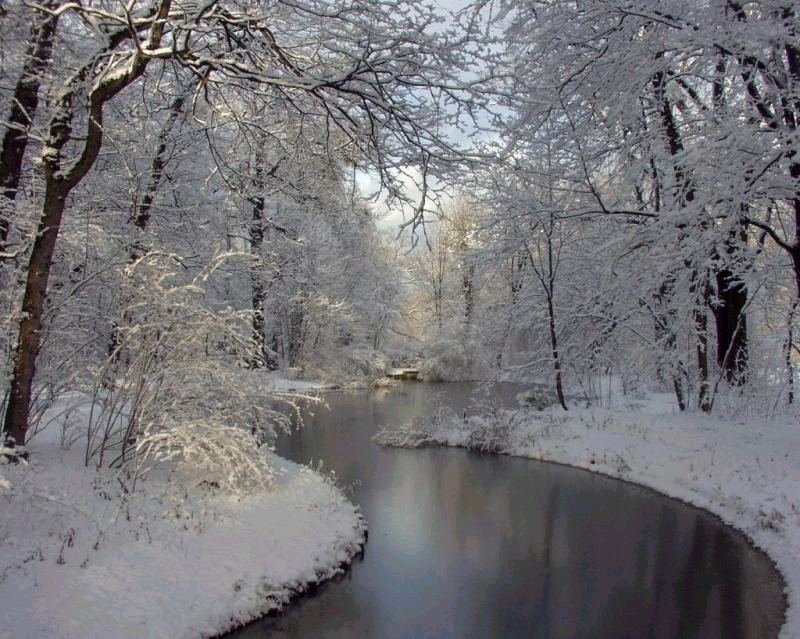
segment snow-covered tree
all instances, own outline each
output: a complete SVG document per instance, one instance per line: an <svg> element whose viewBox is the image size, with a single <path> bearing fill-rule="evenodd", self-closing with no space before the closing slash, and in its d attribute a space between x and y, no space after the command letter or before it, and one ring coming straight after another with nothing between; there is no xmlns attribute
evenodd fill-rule
<svg viewBox="0 0 800 639"><path fill-rule="evenodd" d="M140 110L132 98L134 85L174 96L149 153L147 180L132 217L138 233L146 225L163 178L172 126L185 111L212 138L221 127L258 128L260 113L276 105L315 132L316 141L309 146L300 138L302 152L326 139L322 146L334 155L338 144L353 148L347 152L375 169L393 196L404 197L394 171L421 162L433 173L437 165L455 162L463 155L443 133L444 121L474 116L473 110L484 98L481 78L464 75L481 50L473 36L452 19L447 25L438 9L404 2L356 4L333 8L327 2L241 2L220 0L198 4L164 0L109 7L58 2L13 8L36 24L26 55L19 51L21 84L29 90L46 84L50 96L45 112L27 113L25 123L12 113L9 129L33 128L37 144L32 156L39 158L36 196L22 202L13 183L4 197L5 221L26 209L36 231L28 251L23 236L17 240L27 263L16 337L10 342L14 353L4 425L7 440L21 446L25 441L38 357L43 345L46 305L61 227L70 222L71 202L80 198L104 159L100 152L115 141L115 115ZM258 197L258 161L249 193ZM264 105L256 110L242 107L253 103ZM15 100L8 95L9 112ZM293 332L300 323L292 319Z"/></svg>

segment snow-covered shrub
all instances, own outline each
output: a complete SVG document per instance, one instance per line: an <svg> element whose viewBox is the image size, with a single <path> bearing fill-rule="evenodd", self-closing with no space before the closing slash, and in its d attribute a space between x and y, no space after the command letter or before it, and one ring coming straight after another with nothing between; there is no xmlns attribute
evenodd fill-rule
<svg viewBox="0 0 800 639"><path fill-rule="evenodd" d="M426 345L422 354L422 361L420 367L420 375L427 381L462 381L480 379L485 368L481 359L482 348L479 340L471 336L460 321L453 321L446 324L426 341Z"/></svg>
<svg viewBox="0 0 800 639"><path fill-rule="evenodd" d="M435 443L434 434L432 431L433 421L429 418L416 418L399 427L391 428L385 427L381 427L373 438L375 442L381 445L395 447L416 448Z"/></svg>
<svg viewBox="0 0 800 639"><path fill-rule="evenodd" d="M535 410L540 411L555 405L559 402L553 389L543 386L535 386L529 390L518 394L517 399L522 406Z"/></svg>
<svg viewBox="0 0 800 639"><path fill-rule="evenodd" d="M244 364L252 359L251 313L228 308L213 308L205 301L205 287L219 266L239 257L234 254L221 255L197 275L189 277L174 256L151 252L127 268L123 298L127 301L118 321L116 348L98 374L93 396L93 409L86 437L86 462L124 466L136 476L158 464L169 463L188 484L204 481L235 493L267 485L273 477L260 445L273 442L277 429L289 429L290 418L274 406L274 401L292 402L291 398L271 397L247 384Z"/></svg>
<svg viewBox="0 0 800 639"><path fill-rule="evenodd" d="M399 428L385 428L380 430L374 439L378 444L390 446L414 448L429 445L457 445L483 452L500 452L509 448L517 419L517 413L493 407L484 407L480 414L470 416L458 414L449 407L441 406L432 416L418 417Z"/></svg>
<svg viewBox="0 0 800 639"><path fill-rule="evenodd" d="M151 466L172 462L176 465L178 479L185 485L197 485L202 483L219 488L228 493L246 492L269 486L275 477L275 473L253 435L239 426L228 426L210 416L202 422L182 421L170 427L144 433L135 443L136 453L133 458L139 472Z"/></svg>
<svg viewBox="0 0 800 639"><path fill-rule="evenodd" d="M509 420L498 415L471 416L466 422L466 426L469 433L466 443L467 448L484 452L500 452L508 448L510 442L511 426Z"/></svg>

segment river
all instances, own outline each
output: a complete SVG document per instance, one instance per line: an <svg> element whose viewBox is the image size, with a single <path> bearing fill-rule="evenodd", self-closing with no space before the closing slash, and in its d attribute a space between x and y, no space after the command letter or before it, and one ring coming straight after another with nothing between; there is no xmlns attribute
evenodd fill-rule
<svg viewBox="0 0 800 639"><path fill-rule="evenodd" d="M444 448L410 450L382 448L370 440L380 425L399 425L414 417L431 413L443 401L460 411L469 410L472 385L408 383L392 389L326 395L329 409L315 408L300 430L278 441L278 453L301 463L321 461L364 512L370 529L365 553L344 576L293 603L285 614L260 620L226 636L239 639L260 637L349 638L537 637L543 639L619 639L662 638L767 639L777 636L783 617L782 581L772 564L741 535L707 513L641 487L564 466L511 457ZM496 384L490 393L507 406L519 388Z"/></svg>

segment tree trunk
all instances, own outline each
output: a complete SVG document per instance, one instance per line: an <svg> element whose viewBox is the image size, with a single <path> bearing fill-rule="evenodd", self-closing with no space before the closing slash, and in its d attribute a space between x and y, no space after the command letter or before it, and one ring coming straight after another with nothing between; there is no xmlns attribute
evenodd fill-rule
<svg viewBox="0 0 800 639"><path fill-rule="evenodd" d="M794 391L795 379L795 372L792 357L792 352L795 348L794 341L794 335L793 324L798 305L800 303L797 299L793 304L788 315L787 328L787 335L785 353L785 365L786 367L788 395L787 400L789 404L793 404L795 395Z"/></svg>
<svg viewBox="0 0 800 639"><path fill-rule="evenodd" d="M716 273L716 284L717 294L712 306L715 322L717 339L716 350L716 361L728 383L739 386L745 384L747 380L748 352L748 334L745 310L748 299L747 287L736 275L729 264L725 264ZM728 258L737 250L729 242L726 251ZM736 234L740 236L745 233L743 226Z"/></svg>
<svg viewBox="0 0 800 639"><path fill-rule="evenodd" d="M565 411L568 410L563 390L561 365L558 347L557 335L555 325L554 310L552 296L547 295L547 303L549 327L550 339L553 363L556 391L558 400L561 406Z"/></svg>
<svg viewBox="0 0 800 639"><path fill-rule="evenodd" d="M263 195L254 198L252 216L250 227L250 251L252 259L250 270L251 285L252 319L252 332L253 352L250 363L251 368L260 368L267 365L266 340L265 305L266 294L264 288L263 275L259 266L262 258L261 254L264 234L263 221L265 203ZM270 371L275 369L270 366Z"/></svg>
<svg viewBox="0 0 800 639"><path fill-rule="evenodd" d="M8 403L4 423L5 439L11 446L24 446L28 427L28 416L38 353L42 342L42 316L54 251L67 198L72 190L83 180L97 160L103 141L103 109L106 103L143 74L149 59L140 53L133 56L126 70L107 75L96 84L89 94L85 133L79 158L65 163L61 152L74 135L73 124L76 114L76 85L86 82L96 71L97 59L93 59L75 74L55 103L42 162L45 181L45 196L36 236L32 249L28 268ZM170 0L162 0L152 22L150 37L145 45L145 49L155 49L161 41L170 7ZM131 36L129 31L121 31L109 39L117 43Z"/></svg>
<svg viewBox="0 0 800 639"><path fill-rule="evenodd" d="M146 230L150 217L150 213L164 175L167 159L167 149L169 138L173 131L182 112L186 96L182 93L173 100L170 106L170 114L164 126L159 133L157 148L151 163L149 179L143 198L132 214L132 220L138 231L142 232ZM143 248L135 245L132 250L132 259L136 259L141 256L136 253Z"/></svg>
<svg viewBox="0 0 800 639"><path fill-rule="evenodd" d="M469 264L464 266L464 271L462 275L462 286L465 304L465 321L468 333L471 326L474 312L474 280L475 264Z"/></svg>
<svg viewBox="0 0 800 639"><path fill-rule="evenodd" d="M41 78L42 74L50 62L58 17L34 9L36 23L31 30L30 42L21 75L16 84L11 101L11 108L0 154L0 262L4 261L10 227L10 217L21 179L23 160L28 141L28 129L31 125L38 107ZM43 3L45 10L54 7L57 3L51 1Z"/></svg>
<svg viewBox="0 0 800 639"><path fill-rule="evenodd" d="M292 300L290 307L288 318L288 348L287 359L290 366L295 366L299 363L300 352L303 345L303 327L304 323L303 296L301 292L300 299Z"/></svg>
<svg viewBox="0 0 800 639"><path fill-rule="evenodd" d="M279 366L277 351L267 346L266 323L266 293L262 271L259 267L262 259L262 249L266 231L265 224L266 201L265 194L267 179L275 175L283 159L279 159L268 172L264 171L265 159L263 149L259 147L256 151L254 185L257 194L250 199L252 206L252 216L249 231L250 251L252 258L250 273L251 282L252 324L252 340L254 347L254 352L250 362L251 367L258 368L265 366L272 371L277 370Z"/></svg>
<svg viewBox="0 0 800 639"><path fill-rule="evenodd" d="M708 353L708 332L707 327L708 321L706 309L705 305L698 305L693 311L696 335L696 349L698 365L699 382L698 391L698 406L704 413L710 413L712 409L712 405L710 389Z"/></svg>
<svg viewBox="0 0 800 639"><path fill-rule="evenodd" d="M656 307L653 311L654 333L658 342L663 344L663 350L668 354L676 352L676 335L672 329L673 317L674 313L666 307L666 301L671 295L673 284L669 281L664 281L655 296ZM657 370L657 375L662 382L666 383L665 376L670 378L680 412L687 409L686 392L682 376L683 364L679 359L676 363L670 362L669 373L664 372L662 365Z"/></svg>
<svg viewBox="0 0 800 639"><path fill-rule="evenodd" d="M32 393L32 385L36 369L36 360L41 344L42 316L54 251L69 189L61 180L51 179L47 184L42 215L32 249L27 275L14 367L4 425L6 441L13 446L25 445L28 422L28 414Z"/></svg>
<svg viewBox="0 0 800 639"><path fill-rule="evenodd" d="M524 278L523 271L525 260L522 255L512 255L510 261L509 267L510 299L510 308L508 313L502 341L500 345L500 349L496 357L496 363L499 370L503 365L503 356L507 348L509 349L509 361L512 354L510 341L513 334L513 329L515 325L516 309Z"/></svg>
<svg viewBox="0 0 800 639"><path fill-rule="evenodd" d="M792 260L796 289L796 299L800 301L800 163L793 162L790 168L790 174L795 185L798 190L797 195L793 198L792 203L794 215L794 222L795 232L792 244L790 248L790 255Z"/></svg>
<svg viewBox="0 0 800 639"><path fill-rule="evenodd" d="M665 73L659 70L654 76L652 83L657 96L658 112L668 151L671 157L674 181L677 188L675 201L682 207L688 207L695 199L695 191L692 177L688 174L682 163L684 148L678 125L673 113L671 102L666 94ZM706 307L708 303L708 286L705 275L699 273L694 259L686 258L683 263L690 273L690 293L696 293L699 284L701 291L700 300L693 300L694 307L692 314L695 330L697 363L699 380L698 397L698 407L704 412L710 412L712 407L710 392L707 337L707 318ZM679 243L685 239L685 225L681 223L678 227L681 233ZM707 221L701 220L699 225L701 229L707 228Z"/></svg>

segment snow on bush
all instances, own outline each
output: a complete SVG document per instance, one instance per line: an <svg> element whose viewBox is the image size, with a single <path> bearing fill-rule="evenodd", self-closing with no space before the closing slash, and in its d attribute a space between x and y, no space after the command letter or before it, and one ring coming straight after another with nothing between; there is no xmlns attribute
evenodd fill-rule
<svg viewBox="0 0 800 639"><path fill-rule="evenodd" d="M457 415L450 407L440 406L434 415L427 417L419 417L398 428L381 428L373 438L377 443L388 446L416 448L431 445L458 445L483 452L504 452L511 441L511 436L518 424L518 417L515 412L500 409L491 405L485 405L483 413L476 415Z"/></svg>
<svg viewBox="0 0 800 639"><path fill-rule="evenodd" d="M146 432L137 440L134 458L138 470L172 461L176 466L181 483L197 485L203 483L219 488L228 493L250 492L270 486L275 477L275 472L252 435L238 426L227 426L214 419L208 419L200 423L183 421L172 427L150 433Z"/></svg>
<svg viewBox="0 0 800 639"><path fill-rule="evenodd" d="M558 399L555 392L548 387L539 385L531 389L518 394L517 399L521 405L540 411L558 404Z"/></svg>
<svg viewBox="0 0 800 639"><path fill-rule="evenodd" d="M481 357L483 350L482 345L479 340L471 336L461 321L454 321L447 323L426 341L425 349L422 354L422 362L420 366L420 375L427 381L462 381L479 379L486 368Z"/></svg>
<svg viewBox="0 0 800 639"><path fill-rule="evenodd" d="M85 464L125 469L132 488L141 475L162 464L190 487L203 483L238 495L269 486L275 476L261 447L270 446L279 430L291 428L290 414L297 408L291 395L265 392L249 379L258 373L244 368L252 358L251 313L224 307L208 307L206 287L222 264L247 257L223 253L208 267L190 275L175 256L152 251L126 268L113 350L90 384L56 398L39 422L50 433L34 433L33 440L57 440L62 448L81 445Z"/></svg>

